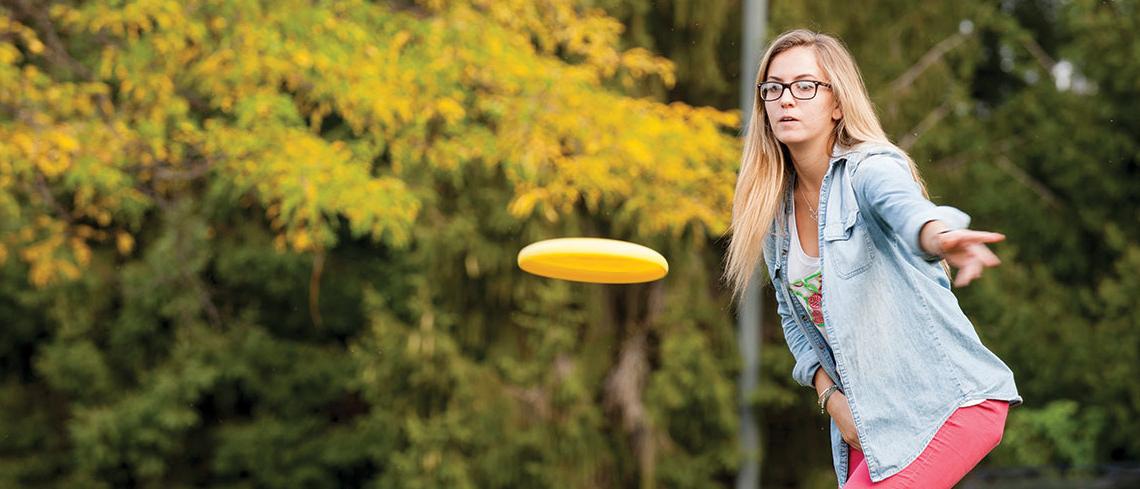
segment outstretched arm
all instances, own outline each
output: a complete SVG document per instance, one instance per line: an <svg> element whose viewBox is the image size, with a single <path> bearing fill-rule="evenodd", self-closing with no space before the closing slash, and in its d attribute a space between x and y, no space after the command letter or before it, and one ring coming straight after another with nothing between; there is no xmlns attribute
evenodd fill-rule
<svg viewBox="0 0 1140 489"><path fill-rule="evenodd" d="M980 276L984 268L999 265L1000 261L984 244L1004 240L1004 235L967 229L970 217L954 207L934 205L923 195L905 160L893 155L874 155L861 162L853 176L853 185L862 205L868 205L872 211L916 253L931 261L945 258L951 266L960 270L954 282L955 286L964 286Z"/></svg>

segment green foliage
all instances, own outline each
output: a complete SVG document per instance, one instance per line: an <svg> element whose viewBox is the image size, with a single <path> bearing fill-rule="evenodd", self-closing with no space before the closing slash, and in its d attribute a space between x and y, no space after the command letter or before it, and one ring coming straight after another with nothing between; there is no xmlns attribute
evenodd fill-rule
<svg viewBox="0 0 1140 489"><path fill-rule="evenodd" d="M739 150L737 114L698 106L735 107L740 2L523 0L262 2L251 0L0 3L0 413L0 487L704 487L730 484L743 457L737 450L737 347L730 305L717 277ZM958 294L984 341L1012 366L1027 404L1011 411L1005 440L988 464L1088 466L1140 458L1139 318L1132 303L1140 291L1139 142L1136 2L966 1L922 6L893 1L852 10L848 1L771 2L769 34L800 25L837 33L854 52L889 133L915 156L936 199L968 210L977 228L1004 231L1003 265ZM813 397L789 377L791 362L768 303L759 389L747 398L763 417L765 486L824 487L833 483L824 421L816 415ZM593 286L540 279L518 271L515 253L533 240L566 235L606 236L648 243L669 257L672 274L660 283L632 286ZM1065 86L1055 66L1062 59L1073 69Z"/></svg>
<svg viewBox="0 0 1140 489"><path fill-rule="evenodd" d="M1067 465L1088 468L1096 461L1096 434L1105 428L1103 418L1096 413L1080 413L1080 403L1070 400L1056 400L1041 408L1028 407L1017 416L1009 420L1002 443L992 456L997 462L1015 465L1044 466L1060 462Z"/></svg>
<svg viewBox="0 0 1140 489"><path fill-rule="evenodd" d="M275 2L208 0L198 1L3 3L0 43L0 294L3 413L0 417L0 485L100 487L624 487L632 484L704 487L733 473L734 421L730 330L723 321L706 245L726 228L737 153L736 114L624 95L622 90L651 80L673 85L673 63L644 49L621 49L617 20L571 1ZM637 239L694 259L674 277L703 286L704 314L687 314L681 289L577 286L523 275L514 262L518 249L536 239L571 234ZM647 298L667 293L671 303L646 308ZM680 393L715 385L699 398Z"/></svg>

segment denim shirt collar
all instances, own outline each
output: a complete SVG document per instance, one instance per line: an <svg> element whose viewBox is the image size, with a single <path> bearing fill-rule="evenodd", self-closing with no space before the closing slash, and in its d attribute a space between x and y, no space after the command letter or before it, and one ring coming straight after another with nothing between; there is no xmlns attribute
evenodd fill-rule
<svg viewBox="0 0 1140 489"><path fill-rule="evenodd" d="M789 172L790 178L784 190L782 207L773 221L769 235L776 239L771 241L766 249L775 259L771 270L773 274L784 268L784 260L782 255L787 252L787 236L784 236L786 228L784 220L790 218L789 212L792 204L794 184L796 176L792 165ZM829 160L829 166L825 180L832 173L837 165L853 155L859 152L860 147L850 147L834 143ZM821 195L821 204L826 203L827 197ZM819 217L827 219L824 215Z"/></svg>

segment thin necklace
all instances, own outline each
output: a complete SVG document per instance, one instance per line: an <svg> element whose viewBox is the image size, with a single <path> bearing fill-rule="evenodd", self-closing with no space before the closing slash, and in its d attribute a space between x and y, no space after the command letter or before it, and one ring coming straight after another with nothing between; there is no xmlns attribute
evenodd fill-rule
<svg viewBox="0 0 1140 489"><path fill-rule="evenodd" d="M816 211L810 202L806 195L801 192L801 196L807 205L808 206L811 218L818 224L818 216Z"/></svg>

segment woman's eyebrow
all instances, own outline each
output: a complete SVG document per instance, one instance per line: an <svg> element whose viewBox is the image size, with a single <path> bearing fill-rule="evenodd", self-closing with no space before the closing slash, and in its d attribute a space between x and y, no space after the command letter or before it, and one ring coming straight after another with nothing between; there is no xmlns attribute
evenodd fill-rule
<svg viewBox="0 0 1140 489"><path fill-rule="evenodd" d="M818 79L818 75L808 73L804 73L806 74L801 74L792 79L796 80L806 78ZM784 81L780 77L772 76L771 75L767 78L776 81Z"/></svg>

